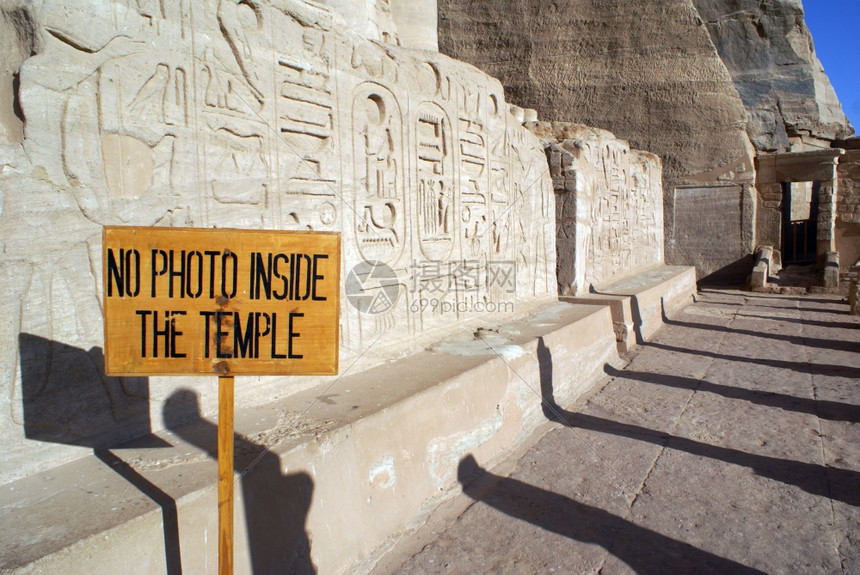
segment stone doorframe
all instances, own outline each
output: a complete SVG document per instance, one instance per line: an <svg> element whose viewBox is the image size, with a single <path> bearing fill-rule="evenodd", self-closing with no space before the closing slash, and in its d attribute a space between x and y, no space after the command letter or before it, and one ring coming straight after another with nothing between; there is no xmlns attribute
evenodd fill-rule
<svg viewBox="0 0 860 575"><path fill-rule="evenodd" d="M804 152L796 152L761 155L756 158L756 186L760 194L764 194L775 185L781 189L782 183L811 181L819 183L816 253L816 267L821 268L825 265L828 252L836 252L835 227L837 207L837 189L838 185L837 168L840 157L845 154L845 150L836 148ZM759 230L758 237L772 237L772 230Z"/></svg>

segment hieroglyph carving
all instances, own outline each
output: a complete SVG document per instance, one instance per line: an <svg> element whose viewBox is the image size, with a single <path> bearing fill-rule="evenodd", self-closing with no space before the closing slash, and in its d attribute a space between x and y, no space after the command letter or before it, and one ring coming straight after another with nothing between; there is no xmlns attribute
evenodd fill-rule
<svg viewBox="0 0 860 575"><path fill-rule="evenodd" d="M485 253L485 247L488 242L485 232L487 226L493 224L488 215L489 177L487 137L482 116L481 93L476 90L471 93L467 86L460 89L462 102L458 110L459 128L458 142L461 188L461 215L464 245L466 258L477 258Z"/></svg>
<svg viewBox="0 0 860 575"><path fill-rule="evenodd" d="M379 261L390 264L399 255L403 248L406 234L406 209L404 179L402 116L397 102L390 91L378 84L366 83L357 89L353 98L352 117L353 122L354 162L356 189L355 201L356 223L355 235L361 255L367 261Z"/></svg>
<svg viewBox="0 0 860 575"><path fill-rule="evenodd" d="M260 228L341 231L344 275L363 260L388 264L401 297L368 316L341 298L341 365L373 343L380 357L422 347L427 338L495 310L508 315L554 293L553 200L544 158L536 140L509 114L501 84L479 71L441 55L372 42L341 26L329 7L299 0L228 0L74 3L74 10L57 9L56 0L45 0L31 13L40 38L39 53L22 64L18 98L26 121L24 142L6 189L23 190L5 203L1 242L11 278L31 278L15 289L28 298L2 307L19 323L0 348L16 350L18 333L26 331L85 351L102 346L98 288L101 262L85 255L97 252L102 225ZM56 229L56 234L32 242L16 223L26 221L28 230ZM84 254L74 266L54 266L51 254ZM16 388L14 367L3 372L3 393ZM154 377L149 384L166 395L172 384ZM46 209L47 190L64 191ZM78 306L67 296L72 281Z"/></svg>
<svg viewBox="0 0 860 575"><path fill-rule="evenodd" d="M593 190L595 194L592 205L592 231L588 248L589 252L586 281L597 285L646 267L662 263L662 204L659 186L652 186L653 162L639 161L634 152L621 142L601 145L595 162L599 161L600 171L596 175Z"/></svg>
<svg viewBox="0 0 860 575"><path fill-rule="evenodd" d="M418 110L418 120L415 132L418 140L417 159L417 224L422 254L428 259L434 261L444 259L451 255L456 236L454 172L451 127L447 115L438 105L431 103L422 103Z"/></svg>
<svg viewBox="0 0 860 575"><path fill-rule="evenodd" d="M651 154L630 149L626 143L601 130L589 130L580 139L567 141L551 148L550 156L559 167L552 170L556 189L563 194L576 194L575 203L563 198L569 207L558 214L561 230L558 241L569 243L558 246L560 253L565 254L566 265L570 265L569 253L574 252L574 271L559 271L567 279L558 289L584 291L591 285L599 286L620 277L663 262L663 234L662 191L659 160ZM570 238L566 234L573 222L577 232Z"/></svg>

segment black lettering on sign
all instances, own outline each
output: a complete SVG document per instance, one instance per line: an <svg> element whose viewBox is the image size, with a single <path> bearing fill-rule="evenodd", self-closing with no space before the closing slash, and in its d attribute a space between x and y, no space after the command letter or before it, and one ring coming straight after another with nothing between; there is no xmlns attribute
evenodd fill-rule
<svg viewBox="0 0 860 575"><path fill-rule="evenodd" d="M289 317L288 344L288 357L291 359L299 359L303 358L303 354L293 354L293 339L300 337L300 333L293 331L293 322L294 318L304 317L303 313L290 312Z"/></svg>
<svg viewBox="0 0 860 575"><path fill-rule="evenodd" d="M150 297L156 298L159 288L164 289L166 284L168 298L199 298L205 291L210 299L216 298L216 286L220 278L220 296L231 298L236 296L238 285L238 257L228 249L223 252L207 250L202 252L195 250L181 250L178 254L173 250L152 249L151 254L151 284ZM204 277L204 255L208 256L209 275ZM221 253L221 258L216 257Z"/></svg>
<svg viewBox="0 0 860 575"><path fill-rule="evenodd" d="M135 249L128 250L120 249L118 258L113 249L109 247L107 255L107 297L113 297L115 285L118 297L136 297L140 290L140 252Z"/></svg>
<svg viewBox="0 0 860 575"><path fill-rule="evenodd" d="M229 250L225 250L222 255L221 274L221 296L229 298L234 298L237 292L238 276L238 263L236 254ZM227 273L228 261L233 272L230 276L230 286L229 291L227 285Z"/></svg>
<svg viewBox="0 0 860 575"><path fill-rule="evenodd" d="M216 311L199 311L204 323L204 357L209 358L213 356L219 358L246 358L260 359L266 348L264 344L268 337L269 359L302 359L304 355L296 351L297 339L302 336L296 329L297 319L305 317L303 313L289 312L286 334L286 354L283 349L284 334L278 331L278 313L252 312L244 315L239 312ZM160 331L159 337L166 337ZM153 312L137 312L148 314Z"/></svg>
<svg viewBox="0 0 860 575"><path fill-rule="evenodd" d="M204 358L210 358L210 321L214 316L216 312L206 311L199 311L200 315L204 317Z"/></svg>
<svg viewBox="0 0 860 575"><path fill-rule="evenodd" d="M245 325L243 334L242 323L238 312L234 312L234 357L259 359L260 345L260 339L271 334L273 343L276 337L272 331L274 314L270 317L269 313L257 312L249 313Z"/></svg>
<svg viewBox="0 0 860 575"><path fill-rule="evenodd" d="M292 276L293 280L293 296L291 299L295 301L302 300L307 300L310 295L311 271L311 258L305 254L293 254L294 262L294 272ZM302 276L302 261L306 262L304 274L305 274L305 281L301 282ZM300 293L301 288L304 283L304 293Z"/></svg>
<svg viewBox="0 0 860 575"><path fill-rule="evenodd" d="M316 301L326 301L327 297L317 294L317 283L326 278L320 272L320 260L328 259L328 254L315 254L311 255L300 253L291 254L251 252L249 260L249 293L251 299L256 299L301 301L309 299Z"/></svg>
<svg viewBox="0 0 860 575"><path fill-rule="evenodd" d="M274 254L270 253L266 254L264 261L262 253L252 252L250 258L250 298L255 299L261 299L261 295L267 299L283 300L287 298L290 278L283 273L289 269L289 259L285 254L281 253ZM280 292L279 289L278 282L280 282Z"/></svg>
<svg viewBox="0 0 860 575"><path fill-rule="evenodd" d="M187 253L185 260L185 268L187 271L186 275L185 292L190 298L198 298L202 294L203 288L203 257L201 253L195 250ZM192 282L196 276L196 291L192 287ZM196 274L194 272L196 264Z"/></svg>
<svg viewBox="0 0 860 575"><path fill-rule="evenodd" d="M318 271L318 260L323 259L328 259L328 254L313 254L312 292L312 296L311 299L315 301L326 301L326 296L317 296L317 280L324 280L324 276L317 273Z"/></svg>
<svg viewBox="0 0 860 575"><path fill-rule="evenodd" d="M222 344L228 337L230 333L227 329L232 327L233 313L219 311L215 313L216 330L215 337L216 358L233 358L233 350L230 348L222 348Z"/></svg>
<svg viewBox="0 0 860 575"><path fill-rule="evenodd" d="M209 287L208 294L210 299L214 299L215 295L215 278L216 262L215 258L219 255L220 251L209 250L205 250L204 254L209 257Z"/></svg>
<svg viewBox="0 0 860 575"><path fill-rule="evenodd" d="M159 358L159 351L163 344L163 357L170 358L185 358L187 354L177 351L177 338L182 336L183 332L177 329L176 322L177 317L186 315L187 311L165 311L159 321L159 312L155 310L137 310L136 314L141 317L140 357L146 358L149 345L151 340L153 358ZM151 316L152 328L151 333L146 327Z"/></svg>
<svg viewBox="0 0 860 575"><path fill-rule="evenodd" d="M156 278L167 272L167 254L162 250L153 249L151 253L151 286L150 297L155 298L156 296ZM161 266L157 268L157 256L162 258L161 262Z"/></svg>
<svg viewBox="0 0 860 575"><path fill-rule="evenodd" d="M277 321L276 314L272 313L272 327L271 350L271 359L284 359L288 358L286 354L279 354L276 349L277 343L276 339L277 335Z"/></svg>

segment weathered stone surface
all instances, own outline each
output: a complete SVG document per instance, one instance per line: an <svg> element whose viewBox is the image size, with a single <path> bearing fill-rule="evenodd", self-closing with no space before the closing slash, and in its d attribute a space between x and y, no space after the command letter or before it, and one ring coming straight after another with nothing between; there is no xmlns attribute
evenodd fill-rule
<svg viewBox="0 0 860 575"><path fill-rule="evenodd" d="M101 227L107 225L216 227L335 231L343 234L342 277L362 261L379 261L390 267L396 295L373 313L362 313L341 294L341 368L362 369L424 347L443 334L486 318L486 309L514 315L555 296L554 199L543 146L509 114L500 83L474 68L438 54L381 44L356 34L332 8L298 0L281 0L263 5L228 1L94 4L51 0L2 11L4 71L0 92L2 207L0 214L0 276L7 294L0 306L0 408L13 416L0 420L1 482L90 452L91 448L163 427L159 404L181 385L198 388L204 415L215 410L215 390L210 381L157 378L107 378L102 374ZM320 382L312 378L242 378L236 383L238 405L260 404ZM386 3L380 1L372 13L349 16L351 27L376 26L367 35L389 41Z"/></svg>
<svg viewBox="0 0 860 575"><path fill-rule="evenodd" d="M631 149L628 144L607 131L578 125L542 122L531 128L546 142L550 142L547 152L556 195L556 218L558 226L556 241L559 293L563 295L577 295L604 286L617 279L663 263L663 214L661 168L660 161L654 154Z"/></svg>
<svg viewBox="0 0 860 575"><path fill-rule="evenodd" d="M703 179L707 181L751 177L751 148L745 133L745 111L727 70L717 55L692 0L651 0L633 3L616 0L577 0L569 2L503 0L475 3L464 0L439 1L439 44L442 52L475 64L503 82L508 98L519 105L535 108L541 120L574 122L606 129L636 148L657 153L663 161L663 181L669 190L674 183L687 179Z"/></svg>
<svg viewBox="0 0 860 575"><path fill-rule="evenodd" d="M569 2L495 0L476 6L464 0L440 1L440 50L473 63L501 79L510 98L519 105L535 107L543 120L576 122L608 129L635 147L659 154L663 164L666 258L669 264L695 264L700 277L722 269L743 277L750 270L745 261L755 242L780 244L779 200L750 193L746 187L754 181L752 138L758 151L828 147L828 141L853 132L815 53L799 0L738 1L708 0L627 3L611 0L576 0ZM731 183L742 189L747 202L740 229L732 229L724 251L709 222L724 219L714 202L699 204L696 219L684 219L684 205L679 211L674 199L687 193L677 186L714 187L712 195ZM860 220L848 206L837 205L843 222ZM746 266L747 270L733 272L736 265ZM826 218L832 210L830 205L824 205ZM766 209L755 209L760 201Z"/></svg>
<svg viewBox="0 0 860 575"><path fill-rule="evenodd" d="M840 157L837 167L837 188L836 217L834 234L836 247L840 255L840 265L844 273L856 261L860 260L860 149L850 149L851 144L856 146L858 142L849 142L844 156Z"/></svg>
<svg viewBox="0 0 860 575"><path fill-rule="evenodd" d="M667 260L696 262L699 278L718 271L727 280L738 280L742 283L752 264L752 256L747 263L744 258L753 251L753 230L755 219L755 193L751 186L736 184L680 186L673 189L671 221L667 226L671 231L667 252Z"/></svg>
<svg viewBox="0 0 860 575"><path fill-rule="evenodd" d="M618 0L575 0L562 4L548 0L522 2L515 0L494 0L476 5L465 0L444 0L439 2L440 51L473 63L503 81L508 97L519 105L533 107L543 121L575 122L608 130L635 148L657 153L662 162L665 252L667 264L696 266L700 278L722 268L751 253L754 219L743 220L749 226L733 235L748 239L746 252L738 253L739 238L726 252L718 247L703 251L696 236L702 232L699 222L722 219L712 204L701 205L696 221L674 221L676 186L687 185L721 187L732 182L741 188L754 182L754 149L746 133L746 112L729 73L718 55L692 0L625 2Z"/></svg>
<svg viewBox="0 0 860 575"><path fill-rule="evenodd" d="M822 65L815 54L812 37L804 22L801 0L743 0L731 2L724 0L693 0L723 61L726 65L748 112L748 133L757 150L785 150L797 145L799 137L831 140L851 135L853 131Z"/></svg>
<svg viewBox="0 0 860 575"><path fill-rule="evenodd" d="M19 142L23 136L23 124L20 112L16 107L14 96L15 77L19 66L34 50L34 40L30 23L25 10L11 7L0 11L0 145ZM2 204L2 195L0 195L0 204Z"/></svg>
<svg viewBox="0 0 860 575"><path fill-rule="evenodd" d="M759 246L756 251L756 260L750 277L749 286L751 289L762 288L767 285L770 274L774 251L773 246ZM777 271L776 266L773 271Z"/></svg>
<svg viewBox="0 0 860 575"><path fill-rule="evenodd" d="M456 462L468 452L497 462L535 440L534 429L545 424L539 389L546 378L554 379L554 396L566 406L604 376L605 365L618 365L609 308L555 302L528 318L493 324L491 329L454 335L431 348L359 373L348 373L319 400L320 388L305 390L266 405L236 409L235 573L363 574L408 529L420 523L457 488ZM217 573L217 474L214 460L215 422L201 415L196 390L180 389L161 405L169 431L111 452L103 452L4 486L0 493L0 525L16 525L0 539L0 570L6 575L22 575L36 572L87 575L94 573Z"/></svg>

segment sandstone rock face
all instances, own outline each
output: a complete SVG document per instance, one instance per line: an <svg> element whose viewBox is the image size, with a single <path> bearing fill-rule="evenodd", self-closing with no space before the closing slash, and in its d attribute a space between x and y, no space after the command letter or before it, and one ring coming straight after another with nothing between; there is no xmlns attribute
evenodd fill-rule
<svg viewBox="0 0 860 575"><path fill-rule="evenodd" d="M696 265L699 278L732 264L752 249L754 198L748 187L754 182L754 150L746 133L746 112L729 73L718 54L692 0L647 0L635 3L618 0L574 0L564 3L549 1L494 0L477 4L463 0L439 1L439 50L474 64L502 80L508 96L517 105L535 108L541 120L579 123L609 130L632 147L656 153L662 161L665 255L667 264ZM730 233L731 249L724 249L714 234ZM728 204L737 218L728 223L719 223ZM676 222L676 197L684 204ZM693 186L688 191L677 191L677 186ZM713 222L713 226L701 226L702 221Z"/></svg>
<svg viewBox="0 0 860 575"><path fill-rule="evenodd" d="M606 129L629 142L632 147L656 152L662 159L664 183L670 186L679 181L731 179L751 169L751 150L745 132L745 111L731 78L714 49L707 30L691 0L648 0L634 3L617 0L575 0L570 2L503 0L475 3L464 0L439 1L439 44L442 52L473 63L503 81L509 99L518 105L535 108L541 120L574 122Z"/></svg>
<svg viewBox="0 0 860 575"><path fill-rule="evenodd" d="M533 129L550 145L547 150L556 196L557 235L556 240L559 292L563 295L579 295L601 287L619 278L664 263L664 252L661 165L656 155L630 148L628 144L606 131L580 125L541 123Z"/></svg>
<svg viewBox="0 0 860 575"><path fill-rule="evenodd" d="M745 0L730 2L723 0L694 0L721 58L727 67L748 112L748 133L757 150L767 151L786 150L792 147L793 141L800 137L830 140L845 137L853 132L823 67L815 54L812 38L805 24L801 0Z"/></svg>
<svg viewBox="0 0 860 575"><path fill-rule="evenodd" d="M372 24L369 36L396 42L390 10L350 16L350 25L331 7L295 0L262 4L221 0L92 4L47 0L2 12L3 74L0 84L0 189L3 195L0 216L0 273L6 294L0 306L0 408L13 416L0 419L3 481L88 453L90 449L161 428L161 402L180 386L195 388L208 415L216 409L215 387L209 378L108 378L103 373L101 234L103 225L172 226L333 231L342 233L342 278L363 262L380 262L389 275L369 286L366 275L353 278L354 292L341 294L341 366L359 370L425 346L429 340L473 321L492 321L489 304L504 303L509 316L556 294L552 185L542 144L509 113L500 83L470 66L432 52L418 52L370 40L352 31ZM255 405L320 382L311 378L239 378L236 393L238 405ZM349 303L362 290L390 295L371 310Z"/></svg>

